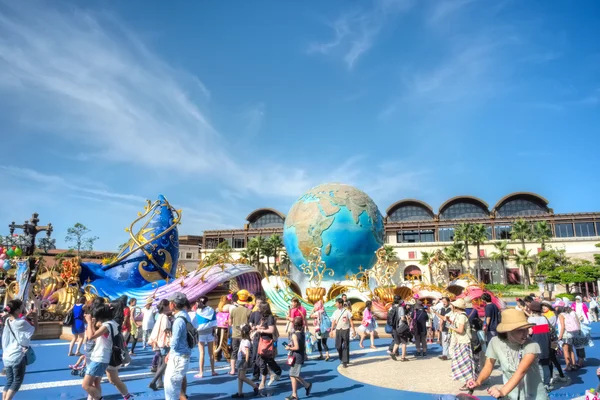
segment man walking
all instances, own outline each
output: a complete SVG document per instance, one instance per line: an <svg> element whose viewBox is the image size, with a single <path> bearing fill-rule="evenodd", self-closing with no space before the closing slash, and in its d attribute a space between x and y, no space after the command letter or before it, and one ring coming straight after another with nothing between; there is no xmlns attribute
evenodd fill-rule
<svg viewBox="0 0 600 400"><path fill-rule="evenodd" d="M335 328L335 340L340 362L344 368L347 368L349 361L350 332L352 321L351 322L352 314L344 306L344 300L341 298L337 298L336 305L337 309L333 314L331 318L333 327Z"/></svg>
<svg viewBox="0 0 600 400"><path fill-rule="evenodd" d="M447 321L449 316L452 311L450 304L450 299L447 297L442 297L442 306L439 312L440 313L436 313L440 321L439 325L440 325L441 336L442 346L443 352L439 359L444 360L448 360L448 352L450 341L450 335L448 329L448 325Z"/></svg>
<svg viewBox="0 0 600 400"><path fill-rule="evenodd" d="M490 294L486 293L482 293L481 299L485 305L485 318L483 330L486 332L486 341L488 344L492 337L497 336L496 328L500 321L500 312L498 308L492 301Z"/></svg>
<svg viewBox="0 0 600 400"><path fill-rule="evenodd" d="M187 384L186 374L189 368L190 357L192 349L196 344L190 347L188 340L188 324L192 325L187 311L190 309L190 304L185 294L176 291L169 299L170 303L170 307L174 314L174 319L172 327L172 333L170 345L170 351L167 356L167 365L164 377L164 391L166 400L183 400L187 398L186 392ZM192 326L190 331L195 332Z"/></svg>

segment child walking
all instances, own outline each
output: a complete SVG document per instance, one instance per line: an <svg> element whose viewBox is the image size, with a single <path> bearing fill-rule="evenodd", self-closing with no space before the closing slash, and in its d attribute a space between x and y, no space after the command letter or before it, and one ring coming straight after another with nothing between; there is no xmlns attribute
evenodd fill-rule
<svg viewBox="0 0 600 400"><path fill-rule="evenodd" d="M242 338L236 362L236 368L238 372L238 392L230 396L233 398L244 398L243 390L242 392L244 382L253 387L254 391L254 395L259 395L259 386L256 384L246 376L247 370L249 363L252 346L250 340L250 325L243 325L240 329Z"/></svg>

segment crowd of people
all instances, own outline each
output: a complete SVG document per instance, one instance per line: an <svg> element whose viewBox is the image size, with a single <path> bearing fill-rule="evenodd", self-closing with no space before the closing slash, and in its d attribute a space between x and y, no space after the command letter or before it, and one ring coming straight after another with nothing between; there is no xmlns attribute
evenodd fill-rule
<svg viewBox="0 0 600 400"><path fill-rule="evenodd" d="M156 303L150 298L142 308L137 308L137 301L124 296L109 303L99 297L89 304L81 295L65 322L71 326L73 336L68 348L68 355L80 357L70 366L72 373L83 376L82 388L91 400L103 399L101 381L105 376L126 400L134 398L119 377L119 370L129 364L140 341L143 350L150 348L154 354L149 367L154 376L148 386L154 391L163 390L166 400L187 399L187 376L192 350L199 348L199 367L195 379L203 379L207 357L211 376L216 376L215 361L226 360L231 377L237 377L238 387L232 398L244 398L244 383L250 386L254 395L260 395L266 387L281 379L283 370L276 360L280 348L287 352L291 393L286 399L299 399L299 390L303 389L306 396L310 395L313 384L302 377L302 368L314 346L319 355L318 360L332 361L327 340L333 337L341 366L346 369L350 362L350 341L357 338L362 349L367 339L373 349L377 324L370 301L366 302L360 323L355 327L351 305L345 295L335 300L336 310L330 315L325 311L323 298L316 303L310 316L297 298L291 300L284 333L280 333L269 303L259 296L253 300L246 290L222 297L216 310L209 306L207 297L203 296L192 304L182 292ZM429 304L417 300L409 305L396 295L388 314L385 330L393 337L388 352L394 361L408 361L407 344L415 343L414 358L426 358L431 343L439 343L442 353L438 359L449 362L452 378L463 383L461 390L473 390L487 380L496 364L500 366L504 385L487 389L493 397L512 399L547 399L555 383L569 383L568 372L586 367L586 347L592 345L590 323L598 320L598 303L596 298L557 299L553 304L531 295L517 301L517 306L500 312L489 294L485 293L480 298L486 314L481 317L468 298L452 300L446 297ZM37 326L37 312L33 302L27 306L17 299L7 303L3 324L2 343L6 383L2 400L11 400L21 386L33 353L28 345Z"/></svg>

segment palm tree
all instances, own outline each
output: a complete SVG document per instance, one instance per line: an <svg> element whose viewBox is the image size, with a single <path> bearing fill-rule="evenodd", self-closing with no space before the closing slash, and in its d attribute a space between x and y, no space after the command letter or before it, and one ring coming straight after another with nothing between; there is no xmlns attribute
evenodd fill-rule
<svg viewBox="0 0 600 400"><path fill-rule="evenodd" d="M462 274L464 272L463 265L465 251L463 243L455 243L445 248L446 255L447 261L453 265L459 265Z"/></svg>
<svg viewBox="0 0 600 400"><path fill-rule="evenodd" d="M500 262L502 267L502 278L505 284L507 284L507 274L506 270L505 263L510 257L510 252L507 247L508 243L507 241L498 241L493 244L497 251L491 253L491 258L493 261Z"/></svg>
<svg viewBox="0 0 600 400"><path fill-rule="evenodd" d="M433 284L435 284L434 279L433 273L431 265L432 261L436 254L435 251L427 252L429 251L422 251L421 254L421 260L419 261L419 265L420 264L428 267L429 275L431 278Z"/></svg>
<svg viewBox="0 0 600 400"><path fill-rule="evenodd" d="M472 244L471 239L471 233L473 228L473 224L469 223L460 223L455 229L455 234L454 239L455 243L461 243L464 245L465 257L467 268L467 270L470 270L470 263L469 244Z"/></svg>
<svg viewBox="0 0 600 400"><path fill-rule="evenodd" d="M397 260L397 255L393 246L389 245L384 245L385 254L384 259L385 262L389 262Z"/></svg>
<svg viewBox="0 0 600 400"><path fill-rule="evenodd" d="M481 245L485 243L488 239L487 232L487 227L482 224L477 224L472 227L470 234L470 243L476 245L478 262L477 273L476 275L478 280L481 281L482 277L481 276L481 270L482 270L480 249Z"/></svg>
<svg viewBox="0 0 600 400"><path fill-rule="evenodd" d="M266 241L262 236L256 236L249 241L247 245L248 254L252 256L253 261L255 262L257 266L260 266L260 261L262 257L263 257L265 253Z"/></svg>
<svg viewBox="0 0 600 400"><path fill-rule="evenodd" d="M541 245L542 250L545 251L546 249L546 241L552 237L552 231L550 226L547 221L537 221L533 227L533 236Z"/></svg>
<svg viewBox="0 0 600 400"><path fill-rule="evenodd" d="M533 259L530 254L530 250L523 249L519 249L514 257L516 264L522 267L525 275L525 289L527 289L527 286L531 284L530 277L530 268L536 263Z"/></svg>
<svg viewBox="0 0 600 400"><path fill-rule="evenodd" d="M283 242L281 236L275 234L271 236L270 236L268 240L267 241L267 246L271 252L273 257L274 257L274 268L276 271L277 267L277 260L279 256L281 249L284 247Z"/></svg>
<svg viewBox="0 0 600 400"><path fill-rule="evenodd" d="M511 240L517 240L521 241L523 251L525 248L525 241L532 239L532 231L531 226L526 220L520 219L513 223L511 231Z"/></svg>

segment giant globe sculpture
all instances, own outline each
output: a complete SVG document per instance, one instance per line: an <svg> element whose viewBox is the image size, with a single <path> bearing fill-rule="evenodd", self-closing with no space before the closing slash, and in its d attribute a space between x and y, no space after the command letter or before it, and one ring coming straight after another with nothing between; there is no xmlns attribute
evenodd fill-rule
<svg viewBox="0 0 600 400"><path fill-rule="evenodd" d="M297 267L308 263L307 258L313 248L317 247L321 249L322 259L334 273L333 280L344 280L346 276L357 273L360 267L367 269L372 267L376 260L375 251L383 245L384 235L383 218L376 205L367 194L352 186L336 183L327 183L313 188L298 199L292 206L285 220L283 238L285 247L291 261Z"/></svg>

